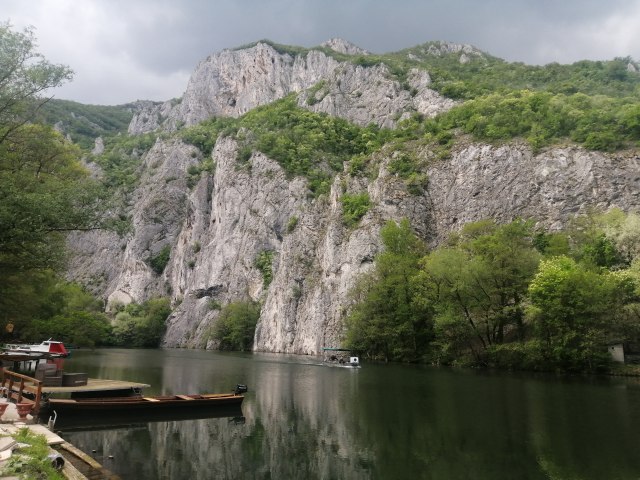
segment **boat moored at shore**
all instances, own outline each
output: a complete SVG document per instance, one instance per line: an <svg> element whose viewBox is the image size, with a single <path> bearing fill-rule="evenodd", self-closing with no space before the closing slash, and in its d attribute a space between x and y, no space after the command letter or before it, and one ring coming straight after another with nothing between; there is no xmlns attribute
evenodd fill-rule
<svg viewBox="0 0 640 480"><path fill-rule="evenodd" d="M242 394L233 393L148 396L118 397L105 397L74 399L62 399L50 398L46 404L49 409L63 415L67 413L93 412L154 411L179 409L183 408L188 410L210 407L240 405L244 398Z"/></svg>
<svg viewBox="0 0 640 480"><path fill-rule="evenodd" d="M3 353L5 355L30 355L39 356L45 354L54 358L64 358L69 356L69 352L65 347L63 342L50 339L37 344L9 344L5 345Z"/></svg>

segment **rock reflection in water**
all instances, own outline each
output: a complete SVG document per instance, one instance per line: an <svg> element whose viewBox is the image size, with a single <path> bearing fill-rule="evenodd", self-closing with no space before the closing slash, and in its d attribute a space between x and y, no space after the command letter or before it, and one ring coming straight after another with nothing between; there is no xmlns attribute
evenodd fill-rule
<svg viewBox="0 0 640 480"><path fill-rule="evenodd" d="M179 393L227 391L239 382L250 386L239 416L149 423L129 429L114 429L88 432L68 431L62 436L88 452L96 448L96 458L125 479L363 479L393 479L402 478L439 479L472 478L481 480L571 478L593 480L605 478L632 479L640 478L640 456L635 454L640 438L640 385L625 379L564 379L560 377L523 375L389 365L366 365L358 370L314 366L314 359L271 355L247 355L186 351L130 351L132 363L151 366L131 370L130 364L122 367L127 376L117 377L154 384L155 393ZM82 354L73 359L81 372L97 363L108 366L112 377L119 374L109 351L96 351L84 366Z"/></svg>

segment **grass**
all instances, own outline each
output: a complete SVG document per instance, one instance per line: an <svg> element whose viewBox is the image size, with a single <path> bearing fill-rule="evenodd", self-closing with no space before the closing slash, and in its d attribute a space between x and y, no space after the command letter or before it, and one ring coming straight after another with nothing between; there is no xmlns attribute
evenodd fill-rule
<svg viewBox="0 0 640 480"><path fill-rule="evenodd" d="M60 473L54 469L48 456L51 452L46 439L43 435L39 435L32 432L27 428L21 428L13 438L19 443L28 445L27 447L16 450L8 461L1 473L3 475L15 475L21 478L32 480L63 480L66 478Z"/></svg>

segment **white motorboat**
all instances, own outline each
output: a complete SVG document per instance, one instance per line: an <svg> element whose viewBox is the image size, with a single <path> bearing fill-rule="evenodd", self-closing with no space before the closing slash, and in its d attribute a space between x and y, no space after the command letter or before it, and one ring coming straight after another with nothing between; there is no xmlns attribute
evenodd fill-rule
<svg viewBox="0 0 640 480"><path fill-rule="evenodd" d="M70 354L62 342L50 339L37 344L9 344L5 345L4 354L13 355L30 355L28 354L38 355L47 354L52 357L66 357Z"/></svg>

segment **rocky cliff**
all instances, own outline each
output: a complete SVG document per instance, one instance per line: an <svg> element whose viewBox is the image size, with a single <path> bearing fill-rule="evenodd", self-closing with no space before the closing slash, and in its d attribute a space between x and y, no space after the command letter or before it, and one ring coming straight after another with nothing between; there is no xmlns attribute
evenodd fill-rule
<svg viewBox="0 0 640 480"><path fill-rule="evenodd" d="M270 103L291 93L300 93L298 99L300 106L341 117L361 125L372 123L386 127L393 127L397 120L413 112L432 116L451 107L455 103L429 88L430 78L427 72L412 70L404 86L393 79L386 65L365 67L338 60L320 50L311 50L302 55L293 56L287 52L281 53L269 44L259 42L254 47L238 50L227 50L211 55L197 66L180 101L170 101L163 104L149 104L133 117L128 133L138 134L162 128L171 130L195 124L212 116L239 116L258 106ZM324 46L344 55L367 54L358 48L335 38Z"/></svg>
<svg viewBox="0 0 640 480"><path fill-rule="evenodd" d="M535 218L548 227L559 228L572 216L593 206L635 209L640 206L640 162L636 153L600 154L569 146L535 153L520 143L497 146L460 142L448 160L428 163L428 185L422 194L409 193L403 181L385 168L395 153L388 150L374 154L380 171L374 180L343 172L335 177L329 195L311 198L304 178L288 179L279 164L256 150L246 164L237 163L237 141L220 136L211 155L216 172L201 174L194 184L187 181L189 167L203 162L202 152L174 138L159 140L145 156L140 168L141 180L130 205L134 233L123 239L104 233L76 235L69 240L75 253L70 262L70 276L88 284L108 301L108 305L144 300L157 295L171 295L174 308L163 344L168 347L216 347L209 336L222 304L250 298L263 304L253 347L259 351L317 354L323 345L339 345L342 332L342 317L349 303L348 292L360 275L370 269L380 248L379 231L386 221L408 218L418 235L434 245L465 223L491 217L503 222L518 217ZM429 72L412 70L406 79L410 90L391 77L385 65L365 67L339 61L323 51L312 50L303 55L282 54L269 44L259 43L251 48L214 54L199 64L181 101L149 106L133 118L129 131L134 134L157 129L172 130L201 121L213 115L234 116L292 93L297 93L299 106L344 118L361 125L394 126L398 119L415 112L433 116L454 104L429 88ZM342 224L340 197L345 193L368 192L373 205L354 229ZM150 269L148 260L167 246L171 249L170 261L160 276ZM255 261L265 251L272 260L272 282L266 282ZM338 40L326 45L345 54L365 54ZM465 55L475 55L470 48L447 46L449 50ZM417 149L415 154L427 158L430 152Z"/></svg>

